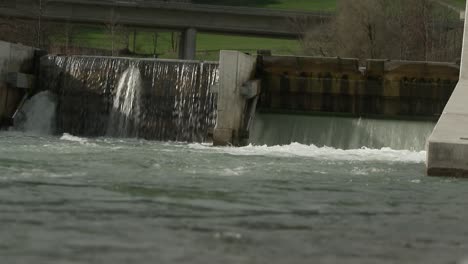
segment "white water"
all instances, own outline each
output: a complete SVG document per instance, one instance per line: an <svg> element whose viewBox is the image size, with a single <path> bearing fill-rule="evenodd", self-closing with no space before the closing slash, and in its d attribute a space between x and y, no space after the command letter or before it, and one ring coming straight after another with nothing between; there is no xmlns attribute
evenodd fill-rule
<svg viewBox="0 0 468 264"><path fill-rule="evenodd" d="M130 66L122 75L119 81L113 103L113 108L111 112L107 134L113 136L137 136L138 126L140 122L141 89L142 85L140 70L135 66Z"/></svg>
<svg viewBox="0 0 468 264"><path fill-rule="evenodd" d="M361 162L365 161L386 162L425 163L426 152L420 147L411 147L411 144L423 144L427 135L431 130L431 123L378 120L374 122L360 119L346 119L323 117L304 118L279 116L268 116L276 121L276 128L266 122L264 115L258 118L252 141L260 142L259 135L268 136L283 136L285 141L295 139L299 133L304 140L320 140L315 144L302 144L297 142L282 144L266 145L251 145L239 148L228 147L224 148L213 147L208 144L180 144L192 151L212 152L237 156L295 157L304 157L324 161L349 161ZM119 126L122 130L116 131L122 135L126 135L138 121L140 111L139 106L140 94L139 89L141 80L139 70L135 68L130 68L121 77L114 101L114 106L109 127L109 131ZM20 130L40 134L52 134L55 115L55 98L50 92L42 92L27 101L21 110L15 123L16 127ZM89 139L65 133L60 139L64 141L87 143ZM320 143L334 143L333 139L339 139L340 143L349 146L360 146L348 149L337 147L319 146ZM375 144L376 136L380 141L378 143L386 147L361 146L358 144ZM396 150L388 146L407 146L408 150ZM354 127L351 131L346 124L351 122ZM304 131L303 127L312 129ZM101 138L96 141L107 140ZM332 121L327 123L324 119ZM94 147L90 143L88 147ZM341 129L338 125L342 125Z"/></svg>
<svg viewBox="0 0 468 264"><path fill-rule="evenodd" d="M89 141L85 138L83 138L71 135L67 133L64 133L60 138L60 140L73 142L84 143L88 142Z"/></svg>
<svg viewBox="0 0 468 264"><path fill-rule="evenodd" d="M56 99L55 95L48 91L44 91L37 94L26 101L19 110L15 118L14 123L14 128L24 132L28 132L36 134L45 135L53 134L55 129Z"/></svg>
<svg viewBox="0 0 468 264"><path fill-rule="evenodd" d="M255 145L286 145L292 142L297 142L308 145L312 144L320 147L327 146L342 149L359 149L363 147L375 149L388 148L402 150L409 150L420 151L425 150L426 141L435 126L435 122L423 121L379 120L375 119L353 118L326 116L306 116L290 115L268 114L258 114L255 119L254 126L250 136L251 143Z"/></svg>
<svg viewBox="0 0 468 264"><path fill-rule="evenodd" d="M312 158L316 160L333 161L367 161L390 162L421 163L425 163L426 151L394 150L390 148L372 149L366 148L343 150L330 147L318 147L314 145L306 145L298 143L292 143L287 145L265 146L257 146L251 145L244 147L237 148L229 147L225 147L221 148L217 147L212 147L205 144L190 144L189 147L195 150L209 150L237 156L259 156L282 157L303 157Z"/></svg>

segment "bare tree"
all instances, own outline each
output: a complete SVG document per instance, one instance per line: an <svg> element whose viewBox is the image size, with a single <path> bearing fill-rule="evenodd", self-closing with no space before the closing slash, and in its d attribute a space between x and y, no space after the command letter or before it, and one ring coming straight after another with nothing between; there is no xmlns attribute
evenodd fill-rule
<svg viewBox="0 0 468 264"><path fill-rule="evenodd" d="M310 27L300 41L305 54L328 56L355 57L362 59L375 58L394 59L452 61L458 57L461 50L463 26L459 19L459 14L441 5L437 6L430 0L341 0L338 3L337 14L334 20L319 27ZM303 25L295 23L298 30L303 30Z"/></svg>

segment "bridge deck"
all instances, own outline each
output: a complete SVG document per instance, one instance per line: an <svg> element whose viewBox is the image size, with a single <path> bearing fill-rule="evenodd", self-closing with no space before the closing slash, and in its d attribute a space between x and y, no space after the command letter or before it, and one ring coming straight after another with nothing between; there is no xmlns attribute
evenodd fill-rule
<svg viewBox="0 0 468 264"><path fill-rule="evenodd" d="M250 35L277 38L287 38L294 39L298 37L300 28L294 23L302 23L319 24L328 21L332 15L331 13L274 10L257 8L229 7L206 5L197 5L181 3L170 3L155 1L148 2L118 1L63 0L49 0L43 9L41 16L46 20L103 24L111 21L126 26L160 28L178 30L183 30L194 27L197 31L229 34ZM16 7L0 6L0 16L5 16L34 19L39 16L39 8L32 8L34 0L16 0Z"/></svg>

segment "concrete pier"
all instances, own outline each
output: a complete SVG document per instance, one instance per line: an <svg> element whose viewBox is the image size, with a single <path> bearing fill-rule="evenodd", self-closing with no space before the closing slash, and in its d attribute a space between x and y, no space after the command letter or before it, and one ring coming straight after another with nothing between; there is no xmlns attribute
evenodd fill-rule
<svg viewBox="0 0 468 264"><path fill-rule="evenodd" d="M35 49L21 45L0 41L0 128L11 126L11 119L18 106L18 105L22 98L26 93L28 88L31 88L32 83L31 76L34 72L34 63Z"/></svg>
<svg viewBox="0 0 468 264"><path fill-rule="evenodd" d="M253 100L244 95L251 94L244 89L256 89L254 85L249 85L255 74L256 61L256 57L235 51L221 51L220 56L219 81L217 109L217 122L213 136L213 142L215 146L221 146L232 145L236 146L243 145L243 139L246 135L246 115L250 113L248 110L248 99Z"/></svg>
<svg viewBox="0 0 468 264"><path fill-rule="evenodd" d="M427 174L430 176L441 176L468 177L468 84L468 22L465 18L465 24L464 39L461 63L460 79L449 101L446 106L440 119L428 141L427 146Z"/></svg>
<svg viewBox="0 0 468 264"><path fill-rule="evenodd" d="M188 60L195 60L196 56L196 46L197 30L194 28L188 28L182 32L179 45L179 59Z"/></svg>

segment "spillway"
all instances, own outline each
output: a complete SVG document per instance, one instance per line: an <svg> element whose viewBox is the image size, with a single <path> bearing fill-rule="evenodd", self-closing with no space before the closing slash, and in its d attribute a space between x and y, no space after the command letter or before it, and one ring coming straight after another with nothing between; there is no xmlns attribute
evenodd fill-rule
<svg viewBox="0 0 468 264"><path fill-rule="evenodd" d="M255 145L266 145L270 146L279 145L286 145L294 142L321 147L325 146L342 149L358 149L364 147L376 149L387 147L397 150L406 150L421 151L425 149L425 142L433 130L435 123L431 121L416 121L356 118L329 116L314 116L292 115L270 114L257 114L251 134L250 138L250 142Z"/></svg>
<svg viewBox="0 0 468 264"><path fill-rule="evenodd" d="M186 61L95 57L77 56L68 57L56 56L47 56L42 59L41 87L58 95L56 132L84 136L94 136L136 137L155 140L174 141L206 141L210 130L214 127L216 118L216 98L210 89L218 81L218 63Z"/></svg>

